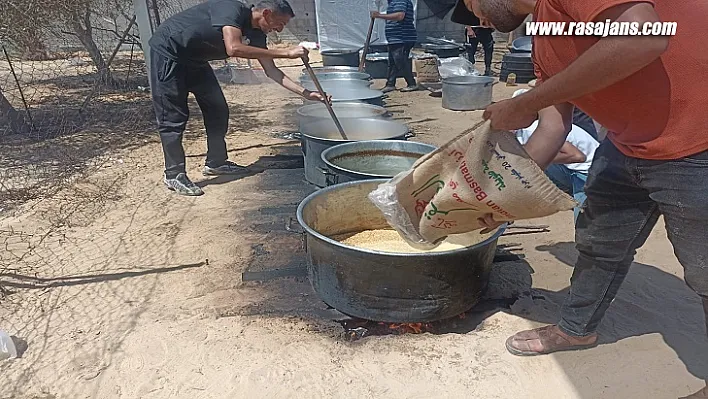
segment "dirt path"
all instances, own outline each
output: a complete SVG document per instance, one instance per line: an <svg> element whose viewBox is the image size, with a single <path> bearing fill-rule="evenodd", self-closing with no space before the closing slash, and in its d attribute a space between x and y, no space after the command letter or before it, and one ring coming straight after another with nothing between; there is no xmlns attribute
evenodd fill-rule
<svg viewBox="0 0 708 399"><path fill-rule="evenodd" d="M0 302L0 327L26 340L29 348L21 359L0 364L0 398L384 398L505 398L528 397L596 398L670 398L694 392L708 375L708 342L704 339L699 301L685 285L662 228L654 232L601 328L606 344L589 351L526 359L513 357L503 349L506 336L538 323L553 322L566 290L574 256L571 212L532 222L550 224L551 233L502 237L501 242L525 256L524 260L497 264L490 298L521 296L512 307L460 320L456 333L371 337L352 343L342 339L342 327L322 315L325 308L304 278L296 275L263 282L243 282L240 273L265 271L275 266L297 266L297 237L289 237L283 225L309 187L304 184L297 145L281 137L294 129L293 112L301 103L274 85L229 86L225 91L232 104L231 129L228 138L231 160L261 166L262 172L238 180L204 179L199 173L206 145L197 110L189 129L187 146L189 174L205 187L205 197L179 198L161 186L162 154L156 141L134 151L113 154L114 162L54 198L36 203L18 217L0 220L0 228L26 232L7 248L4 256L26 255L17 261L20 274L0 276L13 293ZM414 130L419 141L440 144L479 120L482 112L458 113L442 110L438 99L421 92L392 95L388 102ZM508 98L513 90L497 84L494 98Z"/></svg>

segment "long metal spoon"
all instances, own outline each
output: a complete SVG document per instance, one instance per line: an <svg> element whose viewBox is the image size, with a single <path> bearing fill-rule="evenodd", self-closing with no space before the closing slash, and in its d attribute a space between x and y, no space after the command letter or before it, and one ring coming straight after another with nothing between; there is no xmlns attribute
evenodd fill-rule
<svg viewBox="0 0 708 399"><path fill-rule="evenodd" d="M365 65L366 58L368 51L375 22L376 19L373 17L371 17L367 35L365 43L363 50L363 53L360 62L358 71L363 72Z"/></svg>
<svg viewBox="0 0 708 399"><path fill-rule="evenodd" d="M310 65L306 57L302 57L303 62L313 82L318 90L320 94L323 98L328 111L336 126L340 134L344 140L348 140L348 137L346 135L340 122L336 116L331 104L327 97L327 96L319 82L314 71Z"/></svg>

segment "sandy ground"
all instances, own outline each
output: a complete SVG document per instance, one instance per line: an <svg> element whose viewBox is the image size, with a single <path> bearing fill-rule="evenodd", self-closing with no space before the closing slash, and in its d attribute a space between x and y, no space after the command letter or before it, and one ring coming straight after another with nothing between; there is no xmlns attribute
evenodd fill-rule
<svg viewBox="0 0 708 399"><path fill-rule="evenodd" d="M662 225L653 232L601 327L603 344L592 350L521 359L505 352L504 339L518 330L554 321L567 289L574 259L572 211L522 224L549 224L550 233L503 236L500 242L523 256L523 260L496 264L489 298L521 297L511 308L479 313L460 321L456 332L374 336L351 343L343 339L341 326L327 318L325 308L301 275L256 282L242 282L242 272L257 272L298 263L297 240L285 232L285 223L307 187L303 180L298 144L282 137L294 130L294 111L302 102L273 84L254 86L228 86L225 90L232 106L229 142L231 160L260 166L263 171L240 179L206 179L199 174L205 150L204 132L196 105L186 141L189 174L205 188L205 197L179 198L161 185L162 153L155 140L134 151L112 154L113 162L55 197L32 204L13 216L0 220L0 227L28 234L5 248L5 256L18 256L18 273L0 276L12 293L0 302L0 327L25 340L28 347L21 358L0 364L0 398L515 398L526 397L589 398L674 398L697 390L708 375L708 348L699 300L685 285ZM417 92L391 94L387 101L396 118L408 123L422 142L440 144L481 119L481 112L460 113L442 110L439 99ZM493 89L496 100L509 97L514 89L500 84ZM295 76L300 67L286 69Z"/></svg>

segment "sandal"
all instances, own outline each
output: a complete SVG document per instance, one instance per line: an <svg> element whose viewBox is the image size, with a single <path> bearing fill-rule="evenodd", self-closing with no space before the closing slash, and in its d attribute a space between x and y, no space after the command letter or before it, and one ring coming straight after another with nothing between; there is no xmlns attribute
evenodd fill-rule
<svg viewBox="0 0 708 399"><path fill-rule="evenodd" d="M592 348L598 345L597 335L592 343L586 344L577 344L573 343L567 338L559 333L555 325L551 325L539 328L520 332L506 340L506 346L507 350L514 355L521 356L533 356L557 352ZM539 341L541 347L534 351L534 345L531 344L532 341Z"/></svg>

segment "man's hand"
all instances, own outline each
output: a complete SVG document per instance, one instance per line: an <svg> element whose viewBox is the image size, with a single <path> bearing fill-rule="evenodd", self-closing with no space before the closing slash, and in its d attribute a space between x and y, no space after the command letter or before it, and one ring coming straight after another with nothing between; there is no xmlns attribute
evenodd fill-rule
<svg viewBox="0 0 708 399"><path fill-rule="evenodd" d="M486 234L492 231L506 222L499 222L494 219L493 214L489 213L477 219L478 221L484 228L480 233L482 234Z"/></svg>
<svg viewBox="0 0 708 399"><path fill-rule="evenodd" d="M324 103L325 102L325 98L318 92L314 92L309 90L305 90L304 94L303 92L303 97L308 100L313 101L319 101ZM327 97L326 101L331 103L331 95L327 95Z"/></svg>
<svg viewBox="0 0 708 399"><path fill-rule="evenodd" d="M472 38L476 38L476 34L474 30L471 26L467 26L466 29L466 33L468 37Z"/></svg>
<svg viewBox="0 0 708 399"><path fill-rule="evenodd" d="M371 11L370 14L371 18L376 19L381 17L381 13L378 11Z"/></svg>
<svg viewBox="0 0 708 399"><path fill-rule="evenodd" d="M525 128L531 125L537 118L537 111L532 108L527 106L524 101L518 101L523 95L496 103L487 106L483 115L483 119L491 121L491 128L497 130L513 130Z"/></svg>
<svg viewBox="0 0 708 399"><path fill-rule="evenodd" d="M294 59L300 58L304 58L305 61L309 61L309 56L308 58L309 51L305 48L301 46L298 46L287 50L287 58Z"/></svg>

